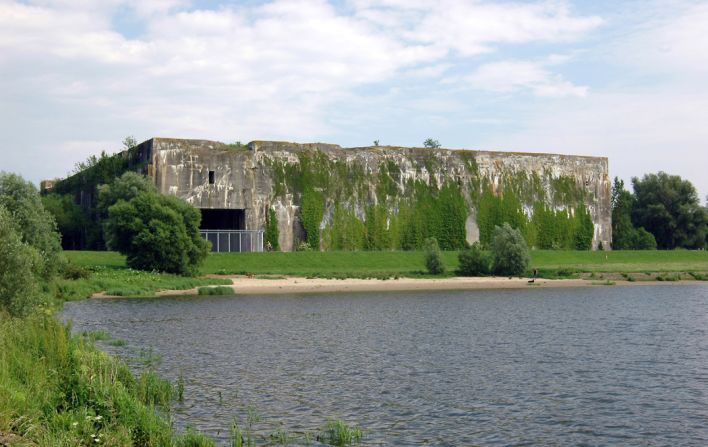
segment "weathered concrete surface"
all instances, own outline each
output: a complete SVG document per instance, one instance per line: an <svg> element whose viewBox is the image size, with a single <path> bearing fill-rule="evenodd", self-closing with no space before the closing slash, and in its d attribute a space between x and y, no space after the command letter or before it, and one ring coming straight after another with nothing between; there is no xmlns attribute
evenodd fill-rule
<svg viewBox="0 0 708 447"><path fill-rule="evenodd" d="M214 141L155 138L140 145L146 148L150 163L146 170L161 192L182 197L197 208L245 209L246 229L264 229L267 210L271 207L275 210L279 224L281 250L292 250L297 241L302 239L302 229L298 217L300 198L296 191L289 190L277 195L272 165L294 165L300 163L300 156L324 156L332 162L343 163L352 171L363 172L364 179L372 184L365 196L355 190L348 198L328 196L322 227L326 224L336 201L344 200L363 217L363 206L379 201L374 188L381 164L391 162L397 170L394 180L399 191L404 193L413 180L440 185L450 181L456 182L465 192L470 214L466 223L467 241L473 242L479 239L475 208L471 196L482 180L495 191L507 184L516 186L525 197L524 206L529 214L534 201L541 200L557 208L573 208L560 200L558 191L554 190L554 180L570 178L572 188L583 191L583 204L590 210L595 229L593 246L610 247L611 228L610 184L607 158L563 155L390 147L369 147L345 149L331 144L303 144L258 141L249 143L248 147L234 148ZM214 171L214 184L209 183L209 171Z"/></svg>

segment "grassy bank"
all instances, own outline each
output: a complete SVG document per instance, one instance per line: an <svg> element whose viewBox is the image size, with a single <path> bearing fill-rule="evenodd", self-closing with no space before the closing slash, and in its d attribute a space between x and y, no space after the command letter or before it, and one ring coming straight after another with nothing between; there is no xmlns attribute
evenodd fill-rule
<svg viewBox="0 0 708 447"><path fill-rule="evenodd" d="M245 273L308 276L348 276L353 277L376 276L419 276L423 274L423 254L419 252L361 252L230 253L210 254L201 272L205 274L240 274ZM531 266L550 276L557 272L616 273L669 272L708 272L708 251L623 251L597 252L585 251L547 251L540 250L532 252ZM100 266L115 270L125 267L124 257L114 252L66 252L67 257L74 263L81 266ZM449 271L453 271L458 267L457 252L442 252L443 260Z"/></svg>
<svg viewBox="0 0 708 447"><path fill-rule="evenodd" d="M0 436L12 434L17 445L63 446L94 445L186 446L215 445L194 431L182 436L175 435L166 416L172 396L172 386L149 371L137 377L132 374L123 362L96 349L91 341L78 336L71 336L68 328L57 320L51 312L41 312L23 319L8 317L0 314Z"/></svg>
<svg viewBox="0 0 708 447"><path fill-rule="evenodd" d="M74 262L74 266L81 266L72 270L77 273L71 278L57 279L55 294L57 298L64 300L84 299L98 292L105 292L109 295L119 296L142 297L154 296L157 291L164 290L183 290L212 285L227 285L231 282L223 279L186 277L175 275L139 271L127 268L123 258L116 254L110 252L110 256L104 256L104 252L82 252L82 263ZM73 252L67 252L73 261Z"/></svg>

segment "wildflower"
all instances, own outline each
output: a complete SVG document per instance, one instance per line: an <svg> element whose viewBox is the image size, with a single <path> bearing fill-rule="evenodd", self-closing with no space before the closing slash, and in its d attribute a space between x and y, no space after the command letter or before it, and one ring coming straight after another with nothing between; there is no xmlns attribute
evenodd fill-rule
<svg viewBox="0 0 708 447"><path fill-rule="evenodd" d="M74 427L78 426L78 422L73 422L72 425Z"/></svg>

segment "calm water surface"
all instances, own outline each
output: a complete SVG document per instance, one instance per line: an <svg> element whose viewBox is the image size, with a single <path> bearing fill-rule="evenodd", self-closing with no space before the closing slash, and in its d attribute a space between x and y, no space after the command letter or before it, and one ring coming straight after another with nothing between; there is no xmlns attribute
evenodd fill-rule
<svg viewBox="0 0 708 447"><path fill-rule="evenodd" d="M244 422L249 404L262 416L255 428L262 441L277 428L293 432L313 432L335 417L363 427L367 445L636 445L647 446L708 445L708 287L704 285L670 286L605 287L552 290L399 293L103 300L68 303L62 315L73 321L75 330L105 330L129 343L124 348L104 347L127 358L149 348L162 358L157 371L174 381L181 372L186 379L185 403L176 405L172 414L177 426L191 425L225 442L232 417Z"/></svg>

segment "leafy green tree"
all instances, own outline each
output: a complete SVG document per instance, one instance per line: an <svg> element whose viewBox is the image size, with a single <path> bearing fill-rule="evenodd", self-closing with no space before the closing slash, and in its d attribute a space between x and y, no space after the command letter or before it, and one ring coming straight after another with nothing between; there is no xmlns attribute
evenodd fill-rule
<svg viewBox="0 0 708 447"><path fill-rule="evenodd" d="M636 231L632 223L632 210L634 206L634 198L632 194L625 189L623 180L615 177L612 189L612 248L616 250L626 250L635 248L636 235Z"/></svg>
<svg viewBox="0 0 708 447"><path fill-rule="evenodd" d="M480 243L474 243L471 247L460 252L459 257L458 255L459 265L458 274L462 276L484 276L490 274L491 262L489 254L482 250Z"/></svg>
<svg viewBox="0 0 708 447"><path fill-rule="evenodd" d="M12 315L21 316L26 314L35 306L45 301L46 297L39 288L39 281L45 273L45 267L42 257L37 249L24 242L18 229L18 223L14 220L12 215L4 206L0 205L0 310L4 309Z"/></svg>
<svg viewBox="0 0 708 447"><path fill-rule="evenodd" d="M528 268L530 260L529 249L520 231L511 227L507 222L502 225L495 228L492 239L491 248L493 259L492 264L494 273L500 275L508 276L517 275L522 275Z"/></svg>
<svg viewBox="0 0 708 447"><path fill-rule="evenodd" d="M106 223L106 233L109 247L126 255L128 265L132 268L149 271L153 270L185 275L196 275L200 265L206 257L209 249L209 243L202 239L199 233L199 227L201 216L198 210L179 198L147 192L141 192L129 201L120 200L108 209L108 219Z"/></svg>
<svg viewBox="0 0 708 447"><path fill-rule="evenodd" d="M63 266L65 261L61 252L61 246L60 237L56 230L56 223L52 214L45 209L35 186L18 175L0 172L0 203L11 215L22 241L37 250L42 260L42 275L46 280L60 270Z"/></svg>
<svg viewBox="0 0 708 447"><path fill-rule="evenodd" d="M424 147L434 149L440 148L441 146L438 140L430 138L428 138L423 142Z"/></svg>
<svg viewBox="0 0 708 447"><path fill-rule="evenodd" d="M445 273L445 267L443 263L439 246L435 238L429 238L425 240L424 247L424 260L426 268L430 274L438 275Z"/></svg>
<svg viewBox="0 0 708 447"><path fill-rule="evenodd" d="M669 175L663 172L656 174L647 174L641 179L636 177L632 179L634 189L635 201L632 212L632 221L636 227L643 227L655 237L659 249L672 249L677 247L688 248L704 248L708 229L708 213L700 204L695 187L688 181L678 176Z"/></svg>
<svg viewBox="0 0 708 447"><path fill-rule="evenodd" d="M108 208L120 200L129 201L142 192L157 193L156 187L148 177L130 171L124 173L119 177L109 183L98 186L98 197L96 205L96 210L101 220L105 219L108 215Z"/></svg>

